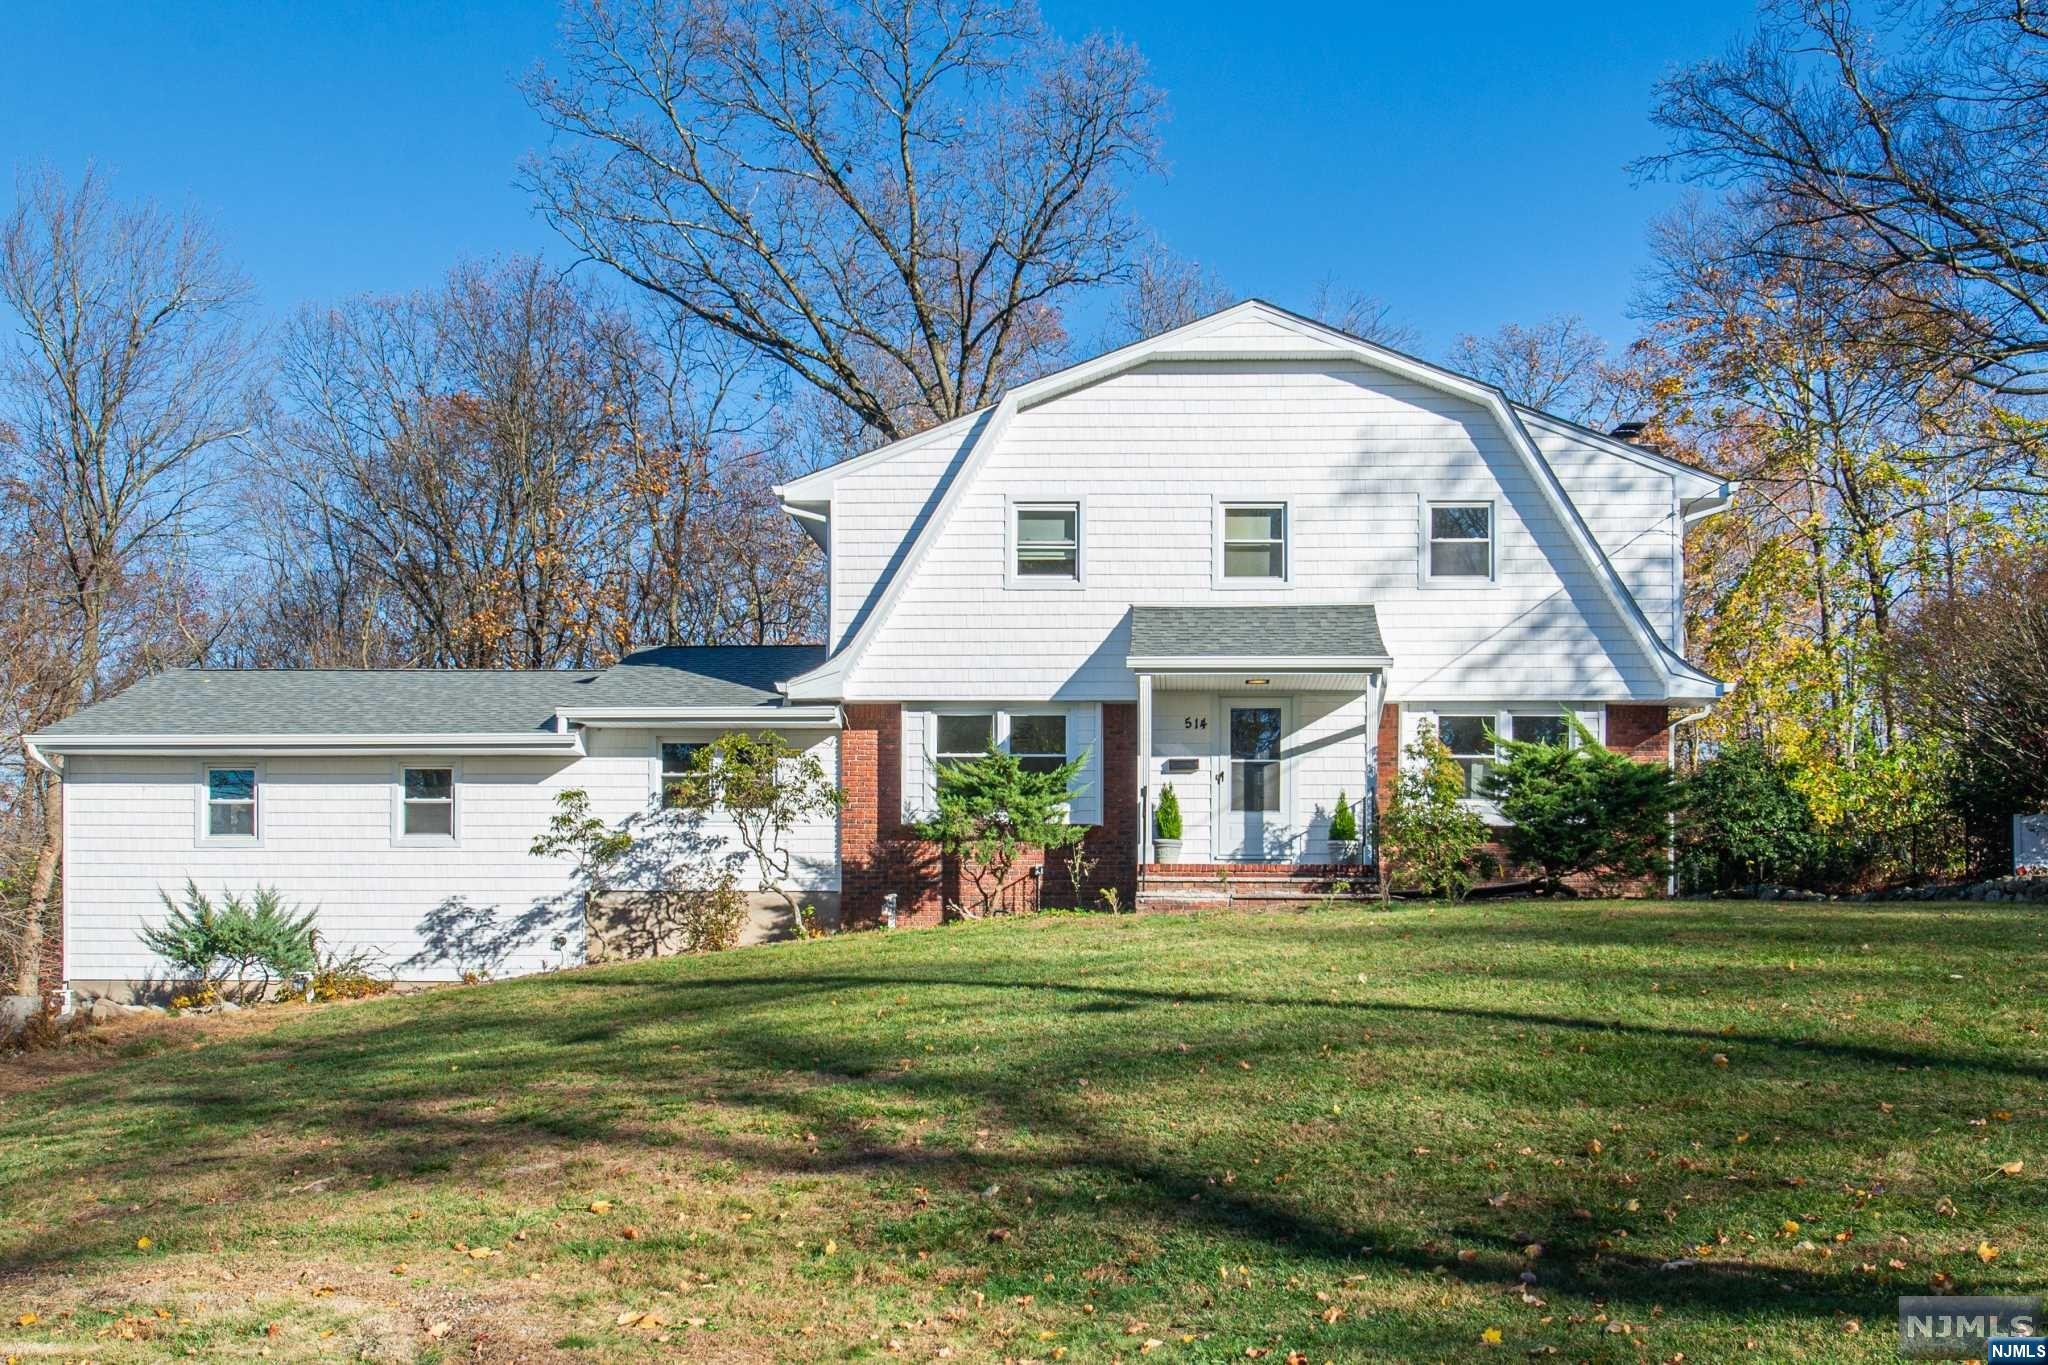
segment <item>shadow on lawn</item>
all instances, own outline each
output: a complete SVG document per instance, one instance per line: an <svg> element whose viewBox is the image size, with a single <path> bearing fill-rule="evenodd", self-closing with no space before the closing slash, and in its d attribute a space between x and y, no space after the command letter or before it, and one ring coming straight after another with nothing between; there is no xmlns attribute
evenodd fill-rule
<svg viewBox="0 0 2048 1365"><path fill-rule="evenodd" d="M2040 1081L2048 1069L2003 1058L1938 1053L1770 1034L1718 1032L1534 1011L975 975L946 971L808 971L768 974L714 961L687 980L616 968L358 1009L408 1012L382 1027L362 1027L363 1014L311 1016L300 1029L162 1061L153 1073L77 1083L68 1098L86 1104L118 1093L146 1122L109 1165L176 1179L228 1169L250 1202L324 1178L336 1189L367 1180L469 1181L536 1151L593 1143L697 1162L731 1162L773 1176L902 1178L951 1194L967 1240L958 1251L1025 1285L1051 1246L1101 1238L1106 1204L1120 1220L1250 1240L1316 1270L1378 1266L1490 1285L1513 1284L1521 1239L1544 1242L1543 1292L1577 1292L1632 1306L1807 1318L1839 1311L1880 1315L1907 1281L1850 1282L1845 1273L1732 1265L1665 1274L1659 1257L1615 1249L1561 1197L1533 1195L1495 1219L1449 1174L1415 1217L1395 1224L1344 1217L1343 1179L1368 1187L1375 1171L1319 1172L1324 1187L1297 1193L1217 1182L1213 1158L1127 1129L1061 1083L1098 1076L1117 1088L1181 1084L1188 1062L1167 1040L1307 1074L1300 1027L1304 1015L1483 1023L1758 1049L1758 1082L1778 1074L1771 1059L1817 1056L1889 1077L1900 1067ZM1084 1045L1047 1058L993 1055L966 1069L901 1064L899 1041L830 1024L792 1030L771 1007L839 992L896 1001L906 991L946 993L912 1002L958 1014L1015 992L1040 1002L1004 1016L1049 1027L1084 1021ZM924 1147L874 1137L865 1126L880 1105L851 1102L861 1094L914 1106L941 1121L999 1120L1030 1130L1036 1150ZM107 1253L107 1226L82 1221L46 1230L0 1259L0 1283L37 1269L70 1268ZM1714 1197L1721 1179L1653 1167L1642 1172L1642 1202ZM820 1133L817 1149L796 1137L713 1133L686 1120L706 1103L786 1134ZM1037 1189L1029 1210L975 1199L989 1183ZM250 1138L275 1131L282 1139L338 1138L321 1156ZM1017 1242L991 1251L983 1240L1000 1219L1017 1224ZM495 1094L494 1113L451 1107L451 1097ZM88 1117L56 1118L53 1136L85 1137ZM1134 1029L1130 1015L1158 1010L1160 1030ZM588 1076L580 1097L562 1082Z"/></svg>

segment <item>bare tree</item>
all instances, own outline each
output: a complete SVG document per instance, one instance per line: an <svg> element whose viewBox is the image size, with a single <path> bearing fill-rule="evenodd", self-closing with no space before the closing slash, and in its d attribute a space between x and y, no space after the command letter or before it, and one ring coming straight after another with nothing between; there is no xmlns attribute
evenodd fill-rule
<svg viewBox="0 0 2048 1365"><path fill-rule="evenodd" d="M1862 16L1883 26L1865 27L1850 0L1781 0L1768 7L1760 31L1724 57L1695 64L1662 82L1653 117L1673 135L1670 151L1639 163L1639 169L1726 185L1773 210L1772 217L1818 231L1754 243L1773 251L1826 249L1804 263L1845 271L1940 324L1922 333L1961 347L1963 377L2006 395L2048 395L2048 17L2034 0L1935 0L1871 8Z"/></svg>
<svg viewBox="0 0 2048 1365"><path fill-rule="evenodd" d="M1347 334L1394 349L1412 349L1420 338L1413 328L1396 320L1391 305L1376 297L1342 285L1334 277L1326 276L1319 281L1311 295L1305 312L1312 318Z"/></svg>
<svg viewBox="0 0 2048 1365"><path fill-rule="evenodd" d="M1026 0L911 0L892 6L807 0L616 0L576 0L566 20L565 74L533 76L527 94L556 136L551 152L528 163L527 179L549 221L583 252L842 403L885 440L981 407L1008 385L1051 367L1066 344L1059 307L1079 291L1127 278L1135 225L1123 205L1123 181L1153 164L1160 103L1133 48L1099 36L1064 45L1047 32Z"/></svg>
<svg viewBox="0 0 2048 1365"><path fill-rule="evenodd" d="M150 664L168 618L176 631L186 627L182 543L214 475L213 453L248 429L248 353L240 323L247 290L198 220L116 202L104 181L89 172L74 189L47 173L19 180L16 205L0 232L0 298L16 322L16 337L0 362L0 428L11 436L0 453L11 505L48 547L48 577L37 584L62 667L40 673L31 724L66 714ZM26 893L26 936L16 957L17 988L33 991L39 934L50 905L61 854L60 794L52 774L31 767L22 774L43 829ZM206 642L187 637L194 653Z"/></svg>
<svg viewBox="0 0 2048 1365"><path fill-rule="evenodd" d="M492 266L460 266L439 289L304 312L284 333L278 407L264 423L252 498L265 528L256 610L230 644L242 662L457 667L587 667L607 662L637 643L770 642L811 635L822 581L815 548L776 511L777 450L729 400L742 374L732 354L706 353L681 325L650 334L599 290L566 282L534 259Z"/></svg>
<svg viewBox="0 0 2048 1365"><path fill-rule="evenodd" d="M1131 277L1120 294L1103 338L1110 349L1161 334L1228 307L1236 297L1212 271L1154 241L1133 262Z"/></svg>
<svg viewBox="0 0 2048 1365"><path fill-rule="evenodd" d="M1452 346L1448 359L1449 367L1499 387L1513 401L1578 422L1599 421L1613 413L1605 372L1606 343L1576 315L1557 315L1527 327L1509 322L1490 335L1462 334Z"/></svg>

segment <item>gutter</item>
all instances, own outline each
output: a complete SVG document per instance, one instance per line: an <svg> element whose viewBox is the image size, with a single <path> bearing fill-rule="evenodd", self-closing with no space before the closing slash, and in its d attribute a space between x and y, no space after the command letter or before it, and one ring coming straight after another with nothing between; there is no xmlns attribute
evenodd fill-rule
<svg viewBox="0 0 2048 1365"><path fill-rule="evenodd" d="M1265 670L1279 673L1298 672L1359 672L1392 667L1393 659L1385 655L1280 656L1270 655L1186 655L1152 656L1130 655L1124 661L1127 669L1134 672L1224 671Z"/></svg>
<svg viewBox="0 0 2048 1365"><path fill-rule="evenodd" d="M665 724L732 726L754 729L841 729L844 721L839 707L835 704L814 706L662 707L573 707L557 709L555 716L556 727L575 725L595 728Z"/></svg>
<svg viewBox="0 0 2048 1365"><path fill-rule="evenodd" d="M226 754L262 756L345 754L455 754L583 757L584 749L580 734L549 731L505 733L323 734L97 734L24 737L24 747L53 754Z"/></svg>
<svg viewBox="0 0 2048 1365"><path fill-rule="evenodd" d="M23 736L22 741L25 755L32 764L61 777L61 769L58 764L51 762L34 740L28 736Z"/></svg>

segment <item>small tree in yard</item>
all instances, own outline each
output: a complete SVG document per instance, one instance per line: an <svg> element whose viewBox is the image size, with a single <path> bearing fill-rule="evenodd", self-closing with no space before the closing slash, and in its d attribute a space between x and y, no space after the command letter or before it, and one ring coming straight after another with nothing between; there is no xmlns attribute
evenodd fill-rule
<svg viewBox="0 0 2048 1365"><path fill-rule="evenodd" d="M274 888L260 886L248 897L226 892L216 903L188 879L182 904L160 892L169 914L165 924L142 929L142 943L161 958L219 992L232 973L237 997L251 997L250 976L260 978L252 994L260 1000L274 980L315 969L314 922L318 910L295 912Z"/></svg>
<svg viewBox="0 0 2048 1365"><path fill-rule="evenodd" d="M1484 789L1510 823L1502 839L1513 858L1541 867L1549 891L1564 892L1566 876L1584 874L1605 883L1668 874L1669 821L1681 798L1671 772L1661 764L1641 763L1605 748L1572 712L1564 713L1571 735L1561 743L1547 743L1496 739L1505 757L1488 773Z"/></svg>
<svg viewBox="0 0 2048 1365"><path fill-rule="evenodd" d="M1680 875L1686 890L1718 890L1732 885L1781 879L1800 880L1812 874L1824 848L1808 798L1793 784L1794 766L1774 759L1757 743L1729 744L1699 768L1684 786L1685 810L1680 843Z"/></svg>
<svg viewBox="0 0 2048 1365"><path fill-rule="evenodd" d="M1396 878L1432 896L1461 900L1493 861L1478 850L1488 837L1485 822L1461 802L1466 790L1462 771L1436 733L1427 729L1404 750L1404 761L1379 833L1386 869L1381 881L1382 901L1388 899Z"/></svg>
<svg viewBox="0 0 2048 1365"><path fill-rule="evenodd" d="M1080 827L1068 823L1067 808L1077 791L1073 780L1086 764L1086 755L1044 772L1034 772L992 744L980 759L941 767L937 774L937 815L917 826L918 836L936 842L946 855L964 860L974 881L978 902L975 914L986 914L1004 887L1016 862L1028 849L1064 849Z"/></svg>
<svg viewBox="0 0 2048 1365"><path fill-rule="evenodd" d="M672 809L702 818L716 812L734 824L738 840L758 869L760 891L780 894L787 903L794 923L802 923L800 897L789 888L793 858L786 846L788 834L802 823L838 810L843 798L816 757L787 743L771 730L757 735L734 732L723 735L694 754L691 768L668 786Z"/></svg>

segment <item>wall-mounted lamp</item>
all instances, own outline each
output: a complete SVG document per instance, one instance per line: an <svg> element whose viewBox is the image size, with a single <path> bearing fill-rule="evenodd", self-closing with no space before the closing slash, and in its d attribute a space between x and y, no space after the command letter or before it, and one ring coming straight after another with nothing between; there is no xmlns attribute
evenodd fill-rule
<svg viewBox="0 0 2048 1365"><path fill-rule="evenodd" d="M1259 677L1257 678L1248 678L1244 680L1244 685L1251 687L1262 687L1270 684L1270 678Z"/></svg>

